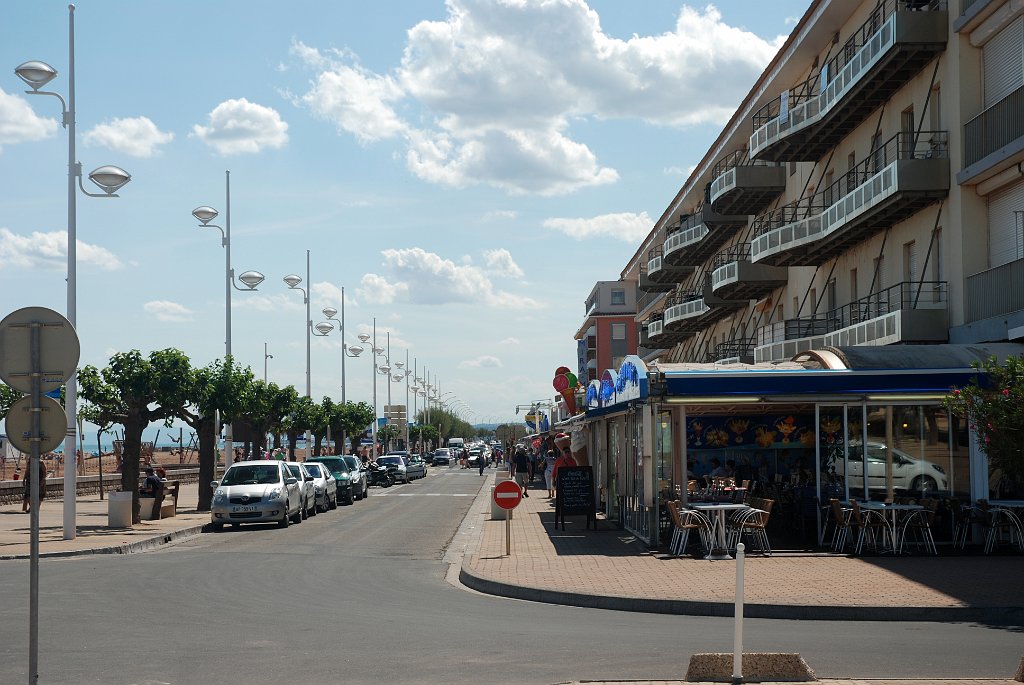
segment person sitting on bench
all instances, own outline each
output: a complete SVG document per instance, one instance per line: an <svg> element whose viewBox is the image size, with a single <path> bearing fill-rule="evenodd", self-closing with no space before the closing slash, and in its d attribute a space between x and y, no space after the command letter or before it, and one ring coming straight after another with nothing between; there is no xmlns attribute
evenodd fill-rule
<svg viewBox="0 0 1024 685"><path fill-rule="evenodd" d="M140 496L154 499L151 520L160 520L160 511L164 497L164 484L160 477L156 474L153 466L148 466L144 469L147 475L143 486L140 491Z"/></svg>

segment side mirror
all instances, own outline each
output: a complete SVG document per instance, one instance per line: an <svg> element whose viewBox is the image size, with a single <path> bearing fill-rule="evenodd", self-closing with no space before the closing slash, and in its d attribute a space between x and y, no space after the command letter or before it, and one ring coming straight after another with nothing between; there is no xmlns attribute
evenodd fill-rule
<svg viewBox="0 0 1024 685"><path fill-rule="evenodd" d="M288 486L297 484L298 480L294 477L289 477L285 479L285 485L289 485Z"/></svg>
<svg viewBox="0 0 1024 685"><path fill-rule="evenodd" d="M211 488L216 489L218 486L219 488L219 481L215 480L213 481L211 481Z"/></svg>

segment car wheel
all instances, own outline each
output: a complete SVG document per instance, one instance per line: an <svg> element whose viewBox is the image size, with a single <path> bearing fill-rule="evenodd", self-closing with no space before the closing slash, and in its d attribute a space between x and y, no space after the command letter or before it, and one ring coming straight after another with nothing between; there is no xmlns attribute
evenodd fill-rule
<svg viewBox="0 0 1024 685"><path fill-rule="evenodd" d="M215 532L220 532L224 529L224 524L222 523L211 523L211 527L214 533Z"/></svg>
<svg viewBox="0 0 1024 685"><path fill-rule="evenodd" d="M912 491L932 491L936 489L937 485L936 481L932 478L928 476L918 476L912 481L911 488Z"/></svg>
<svg viewBox="0 0 1024 685"><path fill-rule="evenodd" d="M369 486L366 482L363 486L361 495L361 499L365 499L369 494Z"/></svg>
<svg viewBox="0 0 1024 685"><path fill-rule="evenodd" d="M290 522L290 518L287 509L287 505L286 503L284 512L282 518L278 523L278 528L287 528Z"/></svg>

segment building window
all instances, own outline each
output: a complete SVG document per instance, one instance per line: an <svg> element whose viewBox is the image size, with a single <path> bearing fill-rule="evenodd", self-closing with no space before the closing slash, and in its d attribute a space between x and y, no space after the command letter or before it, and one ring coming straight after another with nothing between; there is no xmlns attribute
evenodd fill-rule
<svg viewBox="0 0 1024 685"><path fill-rule="evenodd" d="M625 305L625 289L611 289L611 305Z"/></svg>
<svg viewBox="0 0 1024 685"><path fill-rule="evenodd" d="M612 340L626 340L626 323L613 323L611 326L611 334Z"/></svg>

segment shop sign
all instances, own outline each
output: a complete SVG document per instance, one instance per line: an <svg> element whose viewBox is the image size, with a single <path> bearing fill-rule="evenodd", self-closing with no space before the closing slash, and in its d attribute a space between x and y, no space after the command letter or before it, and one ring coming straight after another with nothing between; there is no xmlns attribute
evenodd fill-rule
<svg viewBox="0 0 1024 685"><path fill-rule="evenodd" d="M646 365L638 356L630 355L625 358L618 371L610 369L604 371L600 381L594 380L587 386L586 399L586 408L590 410L609 407L626 402L647 399L649 390Z"/></svg>

